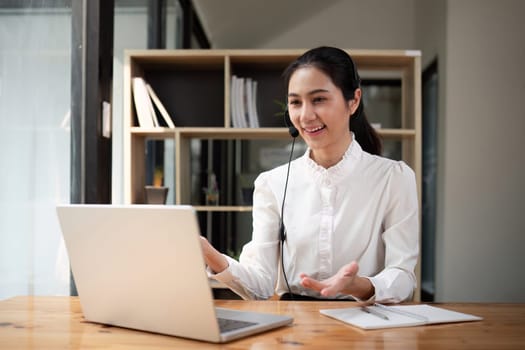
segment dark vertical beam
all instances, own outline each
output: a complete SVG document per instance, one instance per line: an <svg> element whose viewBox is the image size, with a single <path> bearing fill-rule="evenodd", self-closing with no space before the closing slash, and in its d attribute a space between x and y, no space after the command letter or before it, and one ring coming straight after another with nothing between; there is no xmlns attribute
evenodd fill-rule
<svg viewBox="0 0 525 350"><path fill-rule="evenodd" d="M192 12L193 14L193 6L191 0L179 0L180 6L182 10L182 48L187 49L191 48L191 40L192 32L193 24L192 26L193 17Z"/></svg>
<svg viewBox="0 0 525 350"><path fill-rule="evenodd" d="M422 217L421 222L421 280L424 282L430 282L432 289L420 288L421 292L421 301L434 302L435 270L436 202L437 196L436 188L437 176L437 151L438 147L437 143L438 135L438 92L439 88L438 73L438 63L437 58L422 72L422 183L422 206L421 213Z"/></svg>
<svg viewBox="0 0 525 350"><path fill-rule="evenodd" d="M148 28L147 33L147 45L148 49L166 49L166 12L167 8L165 0L148 0L147 24ZM146 140L146 184L152 185L155 169L158 167L163 167L164 153L164 140Z"/></svg>
<svg viewBox="0 0 525 350"><path fill-rule="evenodd" d="M102 136L102 101L111 102L113 53L114 13L114 0L72 0L71 107L71 192L70 199L71 203L111 203L111 139ZM76 296L76 287L72 279L71 288L71 294Z"/></svg>
<svg viewBox="0 0 525 350"><path fill-rule="evenodd" d="M98 86L98 92L95 86L92 91L98 93L93 96L93 115L98 115L98 118L87 118L92 122L90 134L92 138L88 144L88 149L91 149L90 153L96 154L92 162L97 168L97 178L96 182L89 182L87 199L96 203L111 203L112 153L112 142L110 137L103 137L102 132L102 103L105 101L112 104L113 53L114 43L114 18L115 0L100 0L100 12L99 30L92 34L98 34L99 42L98 63L92 62L99 65ZM93 0L85 0L90 2ZM91 59L95 60L95 56Z"/></svg>
<svg viewBox="0 0 525 350"><path fill-rule="evenodd" d="M178 0L183 13L183 24L182 47L185 49L190 49L192 44L192 36L194 35L198 43L200 48L207 49L211 48L210 42L209 42L199 18L194 8L192 0Z"/></svg>
<svg viewBox="0 0 525 350"><path fill-rule="evenodd" d="M149 0L148 3L148 32L147 30L148 40L147 47L150 49L162 49L166 48L166 0Z"/></svg>
<svg viewBox="0 0 525 350"><path fill-rule="evenodd" d="M193 29L192 27L193 34L195 37L198 43L200 48L205 49L210 49L211 45L208 39L200 20L193 6L192 9L192 21Z"/></svg>

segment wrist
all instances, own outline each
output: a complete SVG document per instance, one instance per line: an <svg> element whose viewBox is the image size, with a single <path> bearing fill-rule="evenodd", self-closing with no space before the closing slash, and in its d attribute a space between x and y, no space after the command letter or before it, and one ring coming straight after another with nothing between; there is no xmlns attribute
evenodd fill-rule
<svg viewBox="0 0 525 350"><path fill-rule="evenodd" d="M367 277L356 276L353 282L353 288L349 294L360 301L365 301L370 299L375 296L375 287Z"/></svg>

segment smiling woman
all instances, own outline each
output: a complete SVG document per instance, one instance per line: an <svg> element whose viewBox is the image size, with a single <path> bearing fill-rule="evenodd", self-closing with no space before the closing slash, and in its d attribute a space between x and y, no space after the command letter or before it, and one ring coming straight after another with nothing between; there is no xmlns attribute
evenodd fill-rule
<svg viewBox="0 0 525 350"><path fill-rule="evenodd" d="M415 268L418 256L418 201L414 171L404 163L380 157L381 144L378 137L366 119L363 110L359 77L352 60L344 50L328 47L320 47L306 52L288 66L283 75L288 88L288 113L291 121L309 147L304 155L291 162L260 174L256 180L253 201L253 232L251 242L245 245L238 261L220 254L203 238L202 243L207 263L215 278L246 299L270 298L275 292L283 298L353 299L384 302L399 302L410 298L416 286Z"/></svg>
<svg viewBox="0 0 525 350"><path fill-rule="evenodd" d="M319 106L320 111L329 111L325 118L333 119L337 122L348 126L347 130L352 131L364 150L372 154L381 155L381 141L376 133L366 118L360 85L361 80L358 73L357 68L352 59L346 52L337 48L329 47L321 47L307 52L289 66L284 73L284 78L288 89L290 115L294 123L300 123L301 112L308 112L303 105L309 106L308 101L313 106ZM297 87L303 89L302 101L297 99L302 96L296 92ZM295 108L302 102L302 109ZM350 138L350 133L346 133L345 139ZM306 114L305 118L312 117ZM339 111L342 107L344 111Z"/></svg>
<svg viewBox="0 0 525 350"><path fill-rule="evenodd" d="M331 79L316 67L306 66L296 70L289 82L288 100L290 119L312 150L311 155L312 159L325 168L335 165L339 161L351 142L351 134L348 126L350 117L356 110L360 100L360 90L357 88L353 99L346 101L340 89L332 83Z"/></svg>

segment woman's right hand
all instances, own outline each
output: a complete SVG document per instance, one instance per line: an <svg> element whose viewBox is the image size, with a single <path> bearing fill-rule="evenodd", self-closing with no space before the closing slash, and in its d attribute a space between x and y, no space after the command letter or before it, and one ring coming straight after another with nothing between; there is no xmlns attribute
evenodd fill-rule
<svg viewBox="0 0 525 350"><path fill-rule="evenodd" d="M354 261L341 267L336 274L324 280L316 280L303 273L300 274L302 286L319 292L323 296L328 297L337 295L338 293L351 295L362 300L367 300L373 296L375 292L374 287L368 278L359 276L357 275L359 268L358 263Z"/></svg>
<svg viewBox="0 0 525 350"><path fill-rule="evenodd" d="M226 269L229 265L227 259L218 251L214 248L204 236L201 236L201 245L206 265L215 273L219 273Z"/></svg>

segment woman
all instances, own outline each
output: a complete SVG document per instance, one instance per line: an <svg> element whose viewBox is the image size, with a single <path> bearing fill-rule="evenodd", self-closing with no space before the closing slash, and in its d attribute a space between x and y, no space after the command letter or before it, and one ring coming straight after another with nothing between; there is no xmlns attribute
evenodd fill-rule
<svg viewBox="0 0 525 350"><path fill-rule="evenodd" d="M399 302L411 298L416 282L414 271L418 255L418 203L414 172L404 163L380 157L381 145L378 137L364 115L359 77L353 61L345 51L329 47L318 47L302 55L285 70L284 75L288 90L288 111L290 120L308 146L306 154L290 163L290 177L285 194L285 185L288 166L284 165L260 174L255 183L253 211L253 239L244 246L238 262L218 252L203 237L202 244L206 262L214 278L222 282L245 299L266 299L276 293L282 297L299 299L306 297L385 302ZM280 227L282 210L286 234L281 254Z"/></svg>

